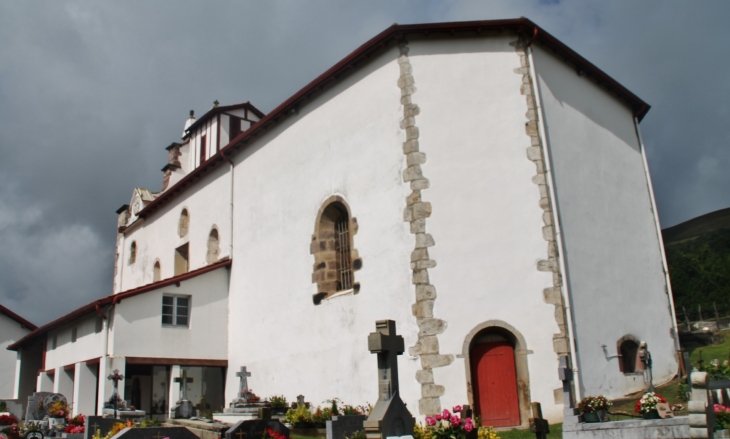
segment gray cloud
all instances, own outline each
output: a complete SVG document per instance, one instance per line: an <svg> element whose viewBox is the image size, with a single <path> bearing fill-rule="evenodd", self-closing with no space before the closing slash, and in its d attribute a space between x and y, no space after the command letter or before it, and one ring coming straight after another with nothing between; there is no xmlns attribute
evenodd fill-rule
<svg viewBox="0 0 730 439"><path fill-rule="evenodd" d="M116 208L127 202L135 185L159 190L166 145L178 139L189 108L201 114L217 99L226 104L249 100L267 112L361 44L395 22L402 23L528 17L562 40L654 106L642 124L662 223L666 226L730 205L728 135L729 59L723 53L730 40L724 28L730 7L728 2L586 2L582 1L476 2L437 1L299 2L181 2L163 1L91 2L19 2L0 0L0 249L0 302L37 323L44 323L112 290Z"/></svg>

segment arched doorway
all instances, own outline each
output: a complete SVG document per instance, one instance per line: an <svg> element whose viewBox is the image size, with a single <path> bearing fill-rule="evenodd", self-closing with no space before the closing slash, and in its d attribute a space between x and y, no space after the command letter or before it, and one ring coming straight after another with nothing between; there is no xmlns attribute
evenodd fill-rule
<svg viewBox="0 0 730 439"><path fill-rule="evenodd" d="M472 340L469 352L473 398L475 413L482 417L482 425L496 427L517 426L521 424L520 409L517 380L517 371L515 357L515 339L513 335L503 329L494 327L480 331Z"/></svg>

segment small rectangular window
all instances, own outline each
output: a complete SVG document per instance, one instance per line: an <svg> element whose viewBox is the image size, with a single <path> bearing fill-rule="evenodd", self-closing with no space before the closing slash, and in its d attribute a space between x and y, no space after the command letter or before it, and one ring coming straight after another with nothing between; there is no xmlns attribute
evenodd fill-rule
<svg viewBox="0 0 730 439"><path fill-rule="evenodd" d="M241 119L233 116L229 116L229 142L233 140L235 137L241 133Z"/></svg>
<svg viewBox="0 0 730 439"><path fill-rule="evenodd" d="M162 317L161 319L162 325L175 326L181 326L185 327L189 326L190 306L190 296L184 296L164 295L162 299Z"/></svg>
<svg viewBox="0 0 730 439"><path fill-rule="evenodd" d="M73 327L71 331L71 341L72 343L76 342L77 338L78 329L77 327Z"/></svg>
<svg viewBox="0 0 730 439"><path fill-rule="evenodd" d="M188 260L189 250L189 244L187 243L176 249L175 254L175 263L174 272L175 276L177 276L188 272L189 268Z"/></svg>
<svg viewBox="0 0 730 439"><path fill-rule="evenodd" d="M205 162L206 158L206 146L207 138L206 134L201 136L200 145L200 163L201 165Z"/></svg>

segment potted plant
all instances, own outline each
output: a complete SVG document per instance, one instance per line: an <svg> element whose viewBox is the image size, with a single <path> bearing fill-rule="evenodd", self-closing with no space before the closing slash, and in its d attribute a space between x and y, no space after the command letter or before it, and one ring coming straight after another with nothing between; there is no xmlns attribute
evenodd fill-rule
<svg viewBox="0 0 730 439"><path fill-rule="evenodd" d="M59 434L65 429L65 425L66 419L70 414L70 409L68 405L61 400L57 400L50 405L47 410L49 418L49 427L54 428L58 430Z"/></svg>
<svg viewBox="0 0 730 439"><path fill-rule="evenodd" d="M308 409L305 404L297 404L296 408L289 409L285 416L285 420L295 428L301 429L304 428L312 428L314 425L312 419L312 414Z"/></svg>
<svg viewBox="0 0 730 439"><path fill-rule="evenodd" d="M606 419L607 411L613 405L604 395L599 395L597 396L588 396L582 399L579 404L579 408L585 422L601 422Z"/></svg>
<svg viewBox="0 0 730 439"><path fill-rule="evenodd" d="M333 411L330 407L326 407L322 408L318 407L312 415L312 420L315 428L326 428L326 421L331 420L333 415Z"/></svg>
<svg viewBox="0 0 730 439"><path fill-rule="evenodd" d="M423 430L423 435L435 439L466 439L469 434L477 428L473 419L469 417L462 419L459 414L462 410L462 406L457 406L453 407L453 414L448 410L444 408L443 412L432 417L425 417L426 425Z"/></svg>
<svg viewBox="0 0 730 439"><path fill-rule="evenodd" d="M281 395L274 395L270 397L270 401L272 410L272 414L281 415L285 415L287 408L287 401L285 396Z"/></svg>
<svg viewBox="0 0 730 439"><path fill-rule="evenodd" d="M76 434L85 433L85 416L82 414L77 415L77 416L67 419L67 424L64 431L68 434Z"/></svg>
<svg viewBox="0 0 730 439"><path fill-rule="evenodd" d="M723 406L719 404L714 404L715 422L716 422L715 429L718 430L728 429L730 426L730 408Z"/></svg>
<svg viewBox="0 0 730 439"><path fill-rule="evenodd" d="M662 396L653 392L647 392L636 402L634 411L643 415L644 419L660 419L657 409L657 404L667 402L667 400Z"/></svg>

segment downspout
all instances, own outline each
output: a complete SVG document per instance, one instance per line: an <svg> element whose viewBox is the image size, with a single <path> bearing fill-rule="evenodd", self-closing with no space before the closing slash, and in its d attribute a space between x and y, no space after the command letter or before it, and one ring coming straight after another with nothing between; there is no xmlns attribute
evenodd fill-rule
<svg viewBox="0 0 730 439"><path fill-rule="evenodd" d="M634 121L635 129L641 152L644 169L651 205L662 261L662 267L664 272L666 285L666 291L668 298L673 327L675 345L675 349L678 353L681 349L678 337L678 330L676 320L676 313L673 299L673 295L664 246L658 214L656 206L653 188L649 172L649 168L642 136L641 135L638 119L634 116ZM681 362L681 358L677 359Z"/></svg>
<svg viewBox="0 0 730 439"><path fill-rule="evenodd" d="M578 360L576 352L576 345L572 312L572 305L570 289L565 261L565 257L561 222L555 189L555 182L549 150L549 144L544 123L545 118L544 111L541 100L541 93L538 78L536 73L532 47L527 45L526 50L529 60L530 74L534 81L535 93L535 103L538 113L538 127L539 133L545 144L544 151L545 171L549 178L550 183L548 187L553 205L553 216L556 239L556 243L558 247L560 269L563 276L563 285L566 300L565 307L572 365L574 373L574 380L576 396L576 401L582 398L579 369L577 365ZM530 42L536 37L537 31L536 27L535 34Z"/></svg>

